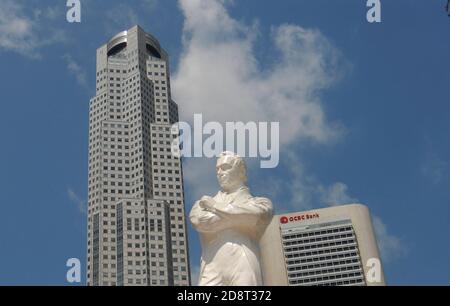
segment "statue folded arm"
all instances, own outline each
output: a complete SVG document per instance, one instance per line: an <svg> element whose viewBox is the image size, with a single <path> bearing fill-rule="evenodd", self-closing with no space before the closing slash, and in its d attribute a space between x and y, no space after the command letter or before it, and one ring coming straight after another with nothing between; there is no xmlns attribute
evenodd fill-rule
<svg viewBox="0 0 450 306"><path fill-rule="evenodd" d="M194 205L189 216L192 224L197 231L206 233L211 232L215 232L223 230L230 227L230 222L218 215L208 210L201 208L198 200Z"/></svg>
<svg viewBox="0 0 450 306"><path fill-rule="evenodd" d="M213 212L220 217L229 221L231 225L239 225L246 224L249 226L254 226L260 220L266 218L268 219L272 214L273 209L271 201L269 199L260 197L253 197L244 202L232 203L228 204L225 208L214 207Z"/></svg>
<svg viewBox="0 0 450 306"><path fill-rule="evenodd" d="M206 210L201 207L198 200L195 204L190 213L190 219L194 227L200 232L215 232L240 225L255 226L258 221L265 218L269 218L272 214L272 204L270 200L266 198L254 197L242 203L232 203L227 205L223 208L216 206L210 209Z"/></svg>

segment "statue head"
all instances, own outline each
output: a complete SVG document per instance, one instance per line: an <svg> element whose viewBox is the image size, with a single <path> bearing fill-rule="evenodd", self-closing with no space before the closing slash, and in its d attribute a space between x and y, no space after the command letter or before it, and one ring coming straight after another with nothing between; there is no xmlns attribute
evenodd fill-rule
<svg viewBox="0 0 450 306"><path fill-rule="evenodd" d="M216 171L217 177L219 184L223 191L228 192L234 191L240 187L245 186L247 181L246 166L244 160L238 155L232 152L225 151L221 153L217 161L216 167Z"/></svg>

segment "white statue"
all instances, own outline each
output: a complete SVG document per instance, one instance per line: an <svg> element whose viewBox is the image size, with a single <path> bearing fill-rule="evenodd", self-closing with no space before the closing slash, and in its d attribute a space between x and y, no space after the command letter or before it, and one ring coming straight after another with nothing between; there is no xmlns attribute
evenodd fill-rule
<svg viewBox="0 0 450 306"><path fill-rule="evenodd" d="M247 179L245 162L241 157L231 152L223 152L218 159L216 169L217 177L222 190L214 197L204 196L194 204L190 214L190 219L194 227L200 234L202 246L202 253L199 280L199 286L252 286L263 285L259 257L259 249L258 242L272 216L272 204L270 199L253 197L246 185Z"/></svg>

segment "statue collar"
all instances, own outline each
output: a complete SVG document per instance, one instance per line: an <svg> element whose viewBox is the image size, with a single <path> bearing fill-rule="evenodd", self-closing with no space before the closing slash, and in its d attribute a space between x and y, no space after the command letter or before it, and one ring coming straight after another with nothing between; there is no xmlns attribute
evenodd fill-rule
<svg viewBox="0 0 450 306"><path fill-rule="evenodd" d="M240 187L233 191L229 192L228 192L221 190L220 193L227 196L228 195L230 195L243 192L246 191L248 194L249 192L249 188L246 186L244 185Z"/></svg>

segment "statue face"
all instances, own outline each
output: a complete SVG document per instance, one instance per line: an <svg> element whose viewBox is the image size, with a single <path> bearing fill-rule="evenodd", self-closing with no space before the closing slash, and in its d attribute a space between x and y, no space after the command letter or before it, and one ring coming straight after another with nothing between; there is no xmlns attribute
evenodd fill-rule
<svg viewBox="0 0 450 306"><path fill-rule="evenodd" d="M232 191L237 188L242 186L244 183L241 172L241 170L234 162L234 158L231 156L225 156L219 158L217 162L216 169L217 178L220 186L225 191Z"/></svg>

